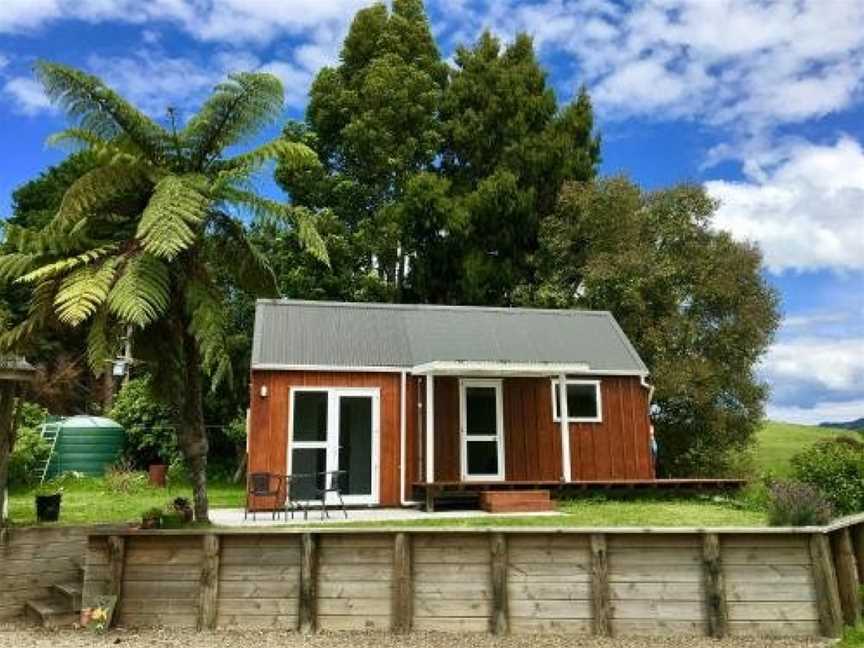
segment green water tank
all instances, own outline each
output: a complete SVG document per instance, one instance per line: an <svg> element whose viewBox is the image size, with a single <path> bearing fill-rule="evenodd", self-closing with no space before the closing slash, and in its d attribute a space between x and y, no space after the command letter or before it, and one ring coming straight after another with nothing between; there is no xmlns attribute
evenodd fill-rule
<svg viewBox="0 0 864 648"><path fill-rule="evenodd" d="M49 478L68 471L75 471L94 476L103 476L106 468L117 462L122 450L125 438L125 433L121 425L111 419L92 416L73 416L57 422L59 429L54 453L51 458L48 473Z"/></svg>

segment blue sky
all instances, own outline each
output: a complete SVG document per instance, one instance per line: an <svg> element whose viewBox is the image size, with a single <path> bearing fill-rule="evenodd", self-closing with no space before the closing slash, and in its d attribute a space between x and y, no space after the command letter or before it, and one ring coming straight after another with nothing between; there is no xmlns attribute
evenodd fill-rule
<svg viewBox="0 0 864 648"><path fill-rule="evenodd" d="M777 419L807 422L864 417L864 4L858 0L737 0L660 0L632 5L610 0L437 0L427 6L441 50L449 57L458 43L471 43L485 27L509 41L518 30L531 33L562 101L568 99L580 83L589 85L604 141L603 174L626 173L648 188L686 180L703 183L721 202L715 225L763 247L767 277L783 296L784 324L759 370L773 388L768 414ZM0 160L0 215L8 213L13 189L65 154L44 146L46 136L62 127L65 120L50 107L30 71L36 58L48 58L94 71L156 118L171 104L187 116L215 84L232 70L261 69L278 75L286 85L286 116L302 116L309 84L319 67L334 62L352 14L368 2L355 0L6 0L0 6L0 121L4 154Z"/></svg>

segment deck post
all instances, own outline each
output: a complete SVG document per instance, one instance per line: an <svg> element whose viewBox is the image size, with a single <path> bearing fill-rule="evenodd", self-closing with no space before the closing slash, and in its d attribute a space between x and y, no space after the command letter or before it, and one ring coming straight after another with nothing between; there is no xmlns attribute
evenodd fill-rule
<svg viewBox="0 0 864 648"><path fill-rule="evenodd" d="M115 597L115 614L108 620L111 626L116 619L121 605L122 588L124 575L126 548L125 538L121 536L109 536L107 540L108 556L110 572L110 577L108 590L108 594Z"/></svg>
<svg viewBox="0 0 864 648"><path fill-rule="evenodd" d="M845 624L854 627L861 622L861 608L859 588L859 576L850 529L846 527L833 533L831 539L839 593L842 611Z"/></svg>
<svg viewBox="0 0 864 648"><path fill-rule="evenodd" d="M600 636L612 636L610 592L608 572L608 556L606 535L594 533L590 535L591 558L591 588L592 610L592 626L593 634Z"/></svg>
<svg viewBox="0 0 864 648"><path fill-rule="evenodd" d="M858 569L859 583L864 585L864 523L859 523L851 528L853 545Z"/></svg>
<svg viewBox="0 0 864 648"><path fill-rule="evenodd" d="M490 621L490 630L495 635L506 635L509 631L509 618L507 585L508 557L507 536L500 532L491 533L490 540L491 578L492 592L492 613Z"/></svg>
<svg viewBox="0 0 864 648"><path fill-rule="evenodd" d="M215 534L203 535L202 545L203 557L200 581L199 606L197 625L198 630L213 630L216 626L220 556L220 537Z"/></svg>
<svg viewBox="0 0 864 648"><path fill-rule="evenodd" d="M726 593L721 561L720 541L717 533L705 533L702 537L702 552L709 637L722 638L728 634L728 610Z"/></svg>
<svg viewBox="0 0 864 648"><path fill-rule="evenodd" d="M317 537L311 533L302 534L301 549L300 594L298 608L298 630L302 633L306 634L315 632L317 627Z"/></svg>
<svg viewBox="0 0 864 648"><path fill-rule="evenodd" d="M394 535L393 561L392 618L392 630L396 633L406 633L411 631L413 622L412 538L408 533L399 532Z"/></svg>
<svg viewBox="0 0 864 648"><path fill-rule="evenodd" d="M425 394L425 413L426 417L425 428L426 432L425 447L426 459L425 472L425 476L427 499L427 509L429 509L429 490L432 484L435 480L435 473L434 456L435 452L434 433L434 375L430 374L426 376Z"/></svg>
<svg viewBox="0 0 864 648"><path fill-rule="evenodd" d="M843 621L838 585L832 558L829 538L824 533L814 533L810 535L809 546L814 583L817 595L817 603L822 634L827 637L839 637L842 631Z"/></svg>
<svg viewBox="0 0 864 648"><path fill-rule="evenodd" d="M561 449L562 464L561 473L561 482L567 482L572 480L569 426L569 415L567 403L567 391L566 374L561 373L558 378L558 383L559 387L558 391L559 399L558 408L560 423Z"/></svg>

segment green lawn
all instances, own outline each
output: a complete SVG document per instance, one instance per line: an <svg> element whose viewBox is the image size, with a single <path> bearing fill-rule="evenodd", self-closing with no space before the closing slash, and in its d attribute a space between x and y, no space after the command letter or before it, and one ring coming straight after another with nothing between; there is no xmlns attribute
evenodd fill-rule
<svg viewBox="0 0 864 648"><path fill-rule="evenodd" d="M777 476L785 476L789 474L791 467L789 461L795 453L821 439L842 436L852 436L860 439L861 435L853 432L815 426L809 426L767 421L758 434L758 443L755 455L757 469L762 472L768 471Z"/></svg>
<svg viewBox="0 0 864 648"><path fill-rule="evenodd" d="M451 519L417 522L403 522L399 524L422 525L473 526L494 524L508 526L544 525L578 526L749 526L765 524L765 514L754 505L743 505L729 498L662 496L647 494L626 498L596 497L588 496L562 502L559 508L567 515L560 517L537 516ZM133 493L111 493L102 479L86 478L70 481L64 488L60 524L117 523L138 521L142 512L153 507L165 507L176 497L192 497L189 485L176 485L166 489L142 488ZM794 453L820 439L843 434L856 434L817 427L768 422L759 434L755 462L760 471L770 470L775 476L789 473L789 460ZM241 508L244 502L243 485L212 483L209 489L211 506ZM10 498L10 516L16 525L34 524L35 516L32 491L13 491Z"/></svg>

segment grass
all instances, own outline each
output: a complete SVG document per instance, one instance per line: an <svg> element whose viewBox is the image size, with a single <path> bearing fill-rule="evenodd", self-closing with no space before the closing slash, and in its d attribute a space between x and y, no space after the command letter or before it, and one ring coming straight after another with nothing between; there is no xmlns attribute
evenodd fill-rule
<svg viewBox="0 0 864 648"><path fill-rule="evenodd" d="M756 468L761 472L768 472L779 477L788 476L791 470L790 459L794 454L821 439L832 438L839 436L850 436L861 438L855 432L845 431L836 429L768 421L757 434L757 447L755 455Z"/></svg>
<svg viewBox="0 0 864 648"><path fill-rule="evenodd" d="M565 515L558 517L541 516L453 518L392 523L361 523L370 526L457 526L470 527L495 525L508 526L559 526L576 527L599 526L754 526L766 524L765 513L757 505L738 502L728 498L641 493L627 498L588 496L561 502L560 509ZM85 478L69 481L64 488L60 525L138 522L143 511L155 507L165 507L176 497L192 498L189 485L174 485L164 489L148 487L138 488L131 492L111 492L104 479ZM812 426L768 422L759 433L755 461L758 470L780 476L788 475L790 469L789 460L795 453L820 439L853 433ZM208 491L212 507L242 508L244 501L243 484L210 483ZM11 492L9 517L18 525L35 524L35 513L32 489ZM748 500L745 493L741 499Z"/></svg>
<svg viewBox="0 0 864 648"><path fill-rule="evenodd" d="M854 628L846 628L842 638L839 643L836 644L836 648L860 648L864 647L864 623Z"/></svg>

